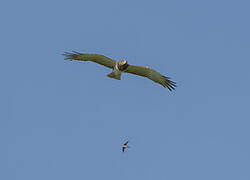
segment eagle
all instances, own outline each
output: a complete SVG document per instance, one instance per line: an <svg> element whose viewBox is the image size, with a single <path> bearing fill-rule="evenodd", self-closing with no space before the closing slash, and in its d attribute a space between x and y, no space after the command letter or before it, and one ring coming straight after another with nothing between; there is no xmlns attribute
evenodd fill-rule
<svg viewBox="0 0 250 180"><path fill-rule="evenodd" d="M176 83L170 80L170 78L165 76L150 68L145 66L137 66L128 64L127 60L123 60L117 61L100 54L87 54L81 53L74 51L71 52L73 53L67 52L63 53L63 57L64 55L66 60L89 61L91 61L112 69L111 73L107 75L110 78L121 80L121 75L124 71L124 73L129 73L148 78L149 79L161 85L165 88L167 88L171 91L175 89L176 85Z"/></svg>
<svg viewBox="0 0 250 180"><path fill-rule="evenodd" d="M130 148L131 147L127 145L129 141L127 141L123 144L122 148L122 152L124 152L126 148Z"/></svg>

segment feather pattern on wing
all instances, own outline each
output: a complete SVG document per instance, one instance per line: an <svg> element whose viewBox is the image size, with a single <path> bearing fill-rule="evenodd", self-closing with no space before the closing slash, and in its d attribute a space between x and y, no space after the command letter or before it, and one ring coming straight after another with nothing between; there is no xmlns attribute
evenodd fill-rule
<svg viewBox="0 0 250 180"><path fill-rule="evenodd" d="M167 77L162 75L154 70L148 67L142 66L138 66L130 65L123 71L129 73L130 73L141 76L146 77L155 82L160 84L164 87L169 89L170 91L175 89L176 85L176 83L170 80L171 79Z"/></svg>
<svg viewBox="0 0 250 180"><path fill-rule="evenodd" d="M84 54L73 51L72 51L73 53L66 52L63 54L65 57L65 59L70 60L87 61L91 61L107 67L113 69L115 65L116 61L113 60L103 55L97 54Z"/></svg>

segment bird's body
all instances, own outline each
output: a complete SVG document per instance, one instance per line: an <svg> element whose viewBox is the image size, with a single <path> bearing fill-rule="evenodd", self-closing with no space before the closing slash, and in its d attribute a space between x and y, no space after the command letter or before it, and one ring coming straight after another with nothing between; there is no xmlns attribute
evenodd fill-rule
<svg viewBox="0 0 250 180"><path fill-rule="evenodd" d="M119 68L119 61L116 61L115 65L112 72L106 76L109 76L107 77L113 78L119 80L121 79L121 76L122 72Z"/></svg>
<svg viewBox="0 0 250 180"><path fill-rule="evenodd" d="M131 148L127 145L129 141L127 141L123 144L122 148L122 152L124 152L126 148Z"/></svg>
<svg viewBox="0 0 250 180"><path fill-rule="evenodd" d="M114 79L120 80L121 78L121 74L124 72L146 77L151 80L157 83L162 85L163 87L168 88L170 91L176 88L176 83L172 81L167 77L162 75L154 70L148 67L143 66L139 66L129 65L126 60L116 61L111 59L105 56L98 54L84 54L72 51L74 52L72 53L67 53L63 54L65 57L65 59L83 61L91 61L102 65L112 69L113 71L109 74L107 76Z"/></svg>

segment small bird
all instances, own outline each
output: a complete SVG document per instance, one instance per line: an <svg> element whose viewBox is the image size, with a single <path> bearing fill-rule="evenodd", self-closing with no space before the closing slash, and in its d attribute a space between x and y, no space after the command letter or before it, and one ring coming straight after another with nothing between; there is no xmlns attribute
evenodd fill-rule
<svg viewBox="0 0 250 180"><path fill-rule="evenodd" d="M122 152L124 152L126 148L130 148L131 147L127 145L129 141L127 141L123 144L122 148Z"/></svg>
<svg viewBox="0 0 250 180"><path fill-rule="evenodd" d="M176 85L176 83L170 80L170 78L165 76L150 68L145 66L139 66L129 65L126 60L122 60L118 61L112 59L100 54L85 54L73 51L71 52L73 53L66 52L62 55L64 55L66 60L88 61L91 61L96 63L107 67L112 69L111 73L107 75L110 79L111 78L118 80L121 80L121 74L124 73L129 73L140 76L145 77L151 80L156 83L157 83L161 85L165 88L167 88L171 91L175 89Z"/></svg>

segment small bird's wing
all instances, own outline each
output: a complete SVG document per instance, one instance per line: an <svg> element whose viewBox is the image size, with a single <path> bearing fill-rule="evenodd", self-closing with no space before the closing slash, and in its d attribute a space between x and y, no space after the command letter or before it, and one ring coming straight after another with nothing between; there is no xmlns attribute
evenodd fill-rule
<svg viewBox="0 0 250 180"><path fill-rule="evenodd" d="M130 65L123 71L129 73L130 73L141 76L146 77L155 82L162 85L164 88L168 88L170 91L175 89L176 85L176 83L170 80L169 79L168 77L164 76L152 69L148 67L142 66L138 66Z"/></svg>
<svg viewBox="0 0 250 180"><path fill-rule="evenodd" d="M65 57L65 59L70 60L86 61L90 61L100 64L109 68L114 68L116 61L113 60L103 55L99 54L84 54L73 51L73 53L66 52L63 54Z"/></svg>
<svg viewBox="0 0 250 180"><path fill-rule="evenodd" d="M127 141L123 144L126 145L127 145L129 141Z"/></svg>

